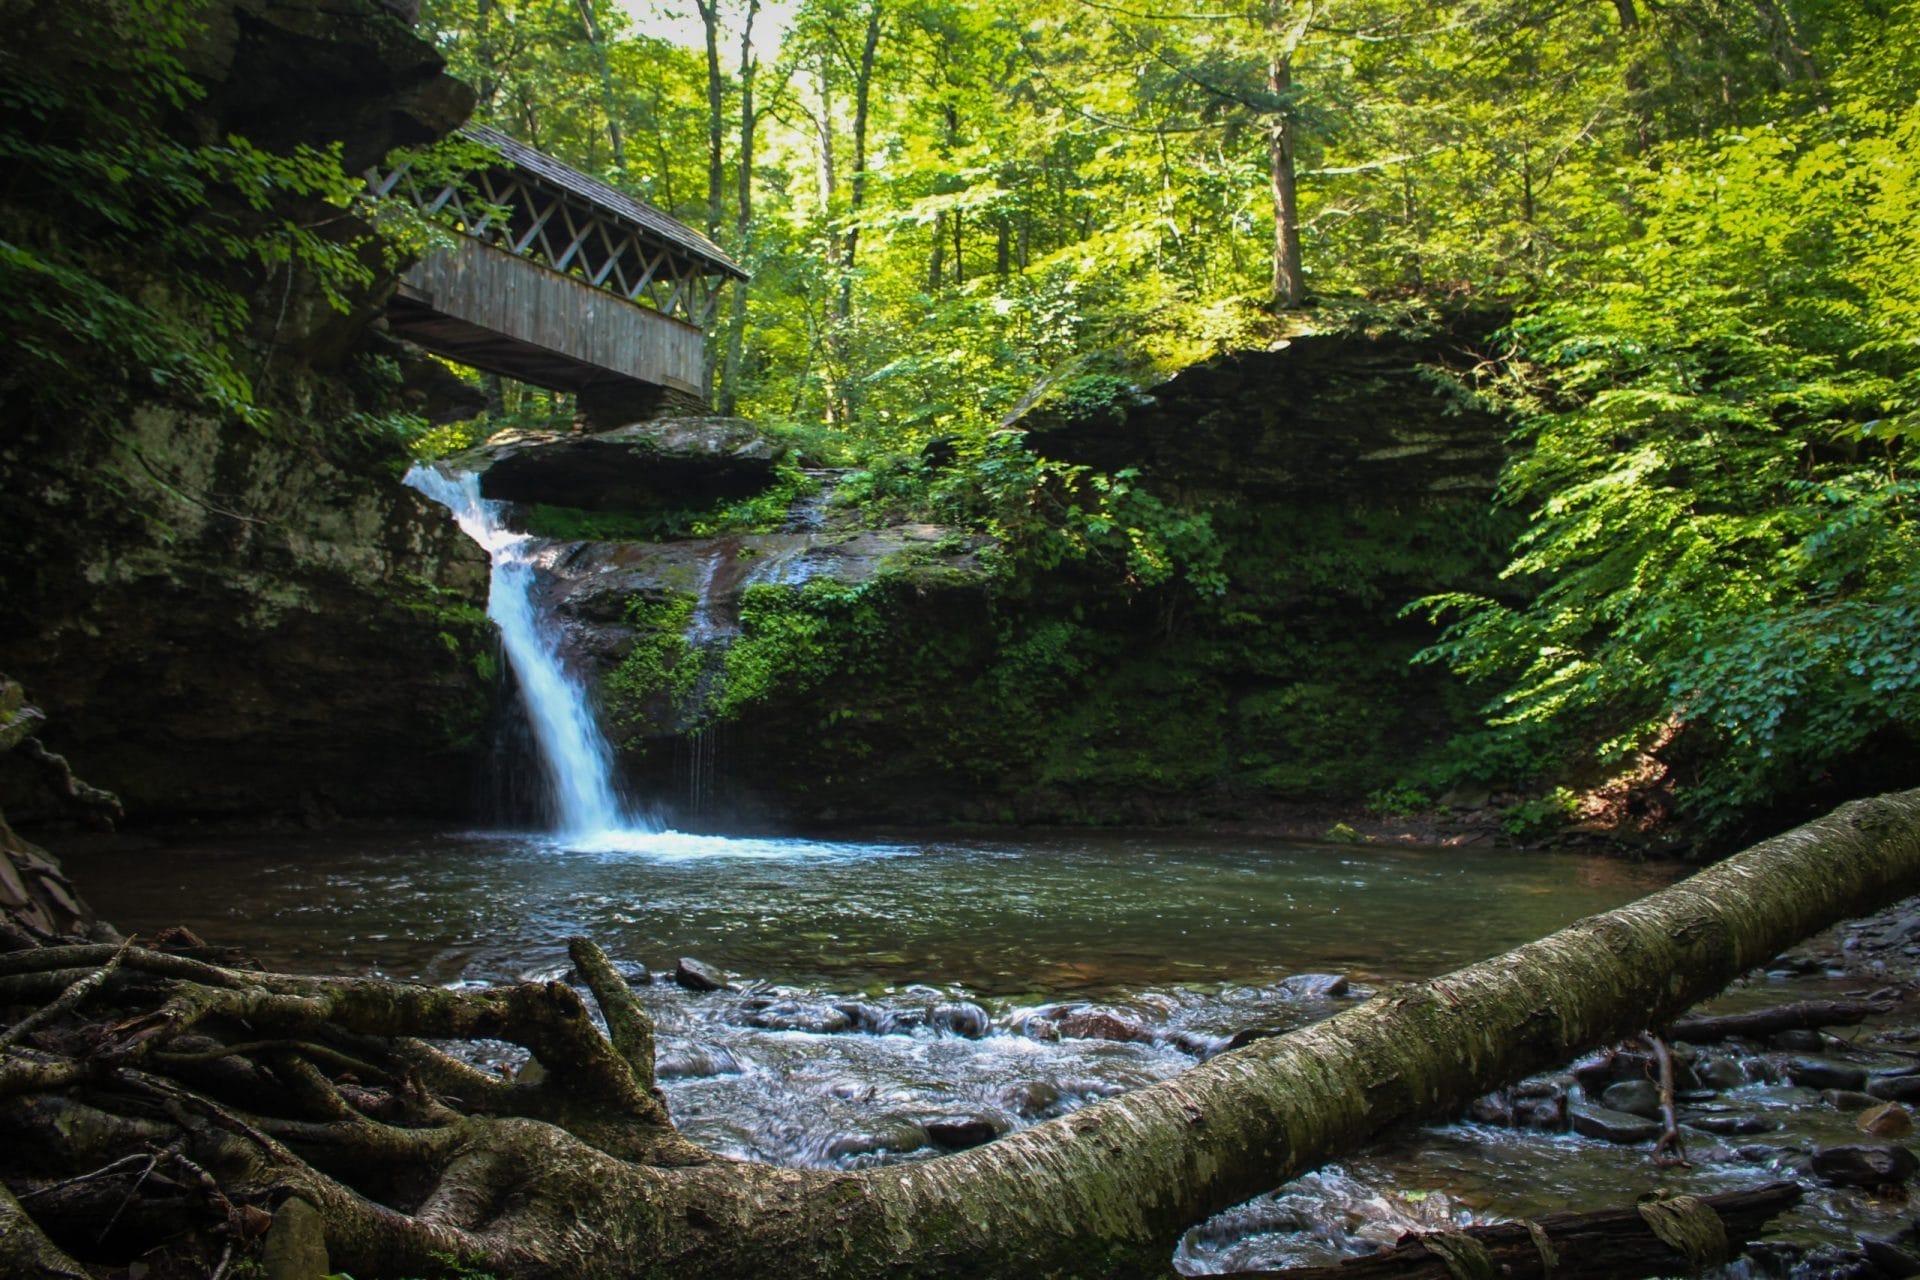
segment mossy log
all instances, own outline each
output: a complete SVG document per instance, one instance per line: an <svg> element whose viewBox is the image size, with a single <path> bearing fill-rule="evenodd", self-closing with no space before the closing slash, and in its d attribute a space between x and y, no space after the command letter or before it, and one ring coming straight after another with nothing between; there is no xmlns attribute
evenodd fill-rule
<svg viewBox="0 0 1920 1280"><path fill-rule="evenodd" d="M596 1031L582 999L562 983L460 993L364 979L317 979L251 972L140 946L35 946L0 956L0 998L14 1027L48 1004L65 1003L5 1046L0 1062L1 1274L56 1277L140 1255L147 1223L188 1220L207 1264L252 1248L288 1199L319 1210L330 1265L363 1278L433 1274L445 1253L505 1277L1153 1276L1167 1274L1172 1243L1186 1226L1403 1124L1452 1114L1480 1093L1604 1043L1664 1025L1689 1006L1813 931L1920 887L1920 790L1854 803L1646 898L1480 964L1390 991L1319 1024L1223 1054L1176 1077L958 1155L856 1172L786 1169L716 1158L675 1135L642 1061L651 1036L612 967L579 942L583 978L612 1017L617 1047ZM499 1038L525 1046L547 1070L538 1081L508 1081L461 1063L421 1039Z"/></svg>

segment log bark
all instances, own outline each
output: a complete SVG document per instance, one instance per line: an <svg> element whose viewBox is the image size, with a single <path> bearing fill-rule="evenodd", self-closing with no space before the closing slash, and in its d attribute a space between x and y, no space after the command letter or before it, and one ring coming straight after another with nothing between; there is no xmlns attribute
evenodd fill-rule
<svg viewBox="0 0 1920 1280"><path fill-rule="evenodd" d="M1484 1250L1494 1274L1509 1280L1610 1280L1623 1276L1692 1274L1702 1263L1664 1241L1638 1207L1545 1215L1533 1223L1515 1222L1477 1226L1436 1238L1433 1233L1409 1233L1388 1251L1331 1265L1230 1273L1239 1280L1452 1280L1457 1272L1448 1266L1450 1236L1461 1235ZM1758 1188L1699 1197L1698 1203L1718 1218L1728 1246L1727 1261L1761 1233L1767 1222L1797 1204L1802 1194L1797 1182L1777 1182ZM1542 1241L1553 1255L1550 1265L1543 1254Z"/></svg>
<svg viewBox="0 0 1920 1280"><path fill-rule="evenodd" d="M131 948L85 1007L115 1006L110 1024L42 1028L0 1060L0 1148L40 1135L18 1158L80 1174L149 1150L181 1187L209 1169L208 1211L301 1198L323 1213L332 1267L361 1275L426 1274L443 1252L505 1277L1104 1277L1161 1276L1182 1229L1403 1124L1452 1115L1481 1093L1670 1019L1807 934L1920 888L1920 790L1856 802L1651 896L1480 964L1396 989L1304 1030L1225 1053L1175 1078L954 1156L857 1172L788 1169L716 1159L677 1139L631 1061L593 1033L582 1001L557 983L477 993L248 973ZM544 1085L504 1084L431 1051L412 1037L496 1037L528 1045L553 1073ZM1 958L9 982L37 976L48 1000L112 957L112 948L65 947ZM213 1080L169 1075L165 1053L209 1053L223 1031L273 1045L253 1052L228 1095ZM375 1077L308 1056L320 1075L276 1067L303 1042L374 1064ZM248 1103L248 1080L282 1079L287 1103ZM313 1105L294 1106L301 1081Z"/></svg>

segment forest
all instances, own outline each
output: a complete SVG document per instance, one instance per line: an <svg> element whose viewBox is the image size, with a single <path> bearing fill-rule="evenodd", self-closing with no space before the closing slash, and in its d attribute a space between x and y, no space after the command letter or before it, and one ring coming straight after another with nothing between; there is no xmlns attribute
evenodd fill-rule
<svg viewBox="0 0 1920 1280"><path fill-rule="evenodd" d="M1920 5L1908 0L1483 0L692 0L0 0L0 851L0 1273L37 1277L976 1276L1718 1274L1879 1277L1920 1271L1906 1204L1920 944L1920 736L1920 562L1905 455L1920 439ZM694 254L671 285L614 286L703 373L627 401L573 375L516 377L432 346L426 266L545 238L541 271L601 286L627 260L476 185L536 165Z"/></svg>

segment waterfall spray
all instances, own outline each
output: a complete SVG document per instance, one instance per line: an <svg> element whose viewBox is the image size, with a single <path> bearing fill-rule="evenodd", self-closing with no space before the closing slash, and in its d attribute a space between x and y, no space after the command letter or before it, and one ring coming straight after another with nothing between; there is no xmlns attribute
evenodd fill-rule
<svg viewBox="0 0 1920 1280"><path fill-rule="evenodd" d="M621 803L612 784L612 751L599 729L584 688L566 672L554 643L539 625L532 596L535 580L535 539L505 528L499 520L500 504L481 498L477 474L451 474L434 467L414 466L404 483L451 511L463 531L491 555L492 568L487 614L495 621L527 707L555 803L558 834L572 841L631 830L637 825Z"/></svg>

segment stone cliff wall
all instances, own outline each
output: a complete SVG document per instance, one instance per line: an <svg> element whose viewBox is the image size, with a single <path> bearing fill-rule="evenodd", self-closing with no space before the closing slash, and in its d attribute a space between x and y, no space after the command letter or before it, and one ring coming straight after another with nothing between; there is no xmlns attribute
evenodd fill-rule
<svg viewBox="0 0 1920 1280"><path fill-rule="evenodd" d="M1200 364L1144 391L1103 376L1063 383L1019 424L1039 455L1112 473L1130 469L1172 518L1205 517L1220 550L1218 591L1175 580L1144 588L1089 560L1046 565L1004 556L1000 573L950 572L934 547L959 548L952 535L873 574L820 573L786 581L770 547L747 546L758 585L730 593L724 638L693 643L687 603L662 588L663 566L683 565L690 583L711 549L695 542L644 549L648 575L586 574L601 586L589 612L577 587L561 601L581 665L595 673L636 792L689 821L1186 821L1249 817L1303 803L1346 810L1417 772L1452 734L1474 722L1479 702L1441 670L1409 665L1434 632L1402 606L1432 591L1512 589L1496 579L1514 529L1490 504L1510 425L1477 406L1448 373L1472 367L1491 321L1467 316L1427 337L1321 334ZM609 547L579 553L582 567L638 555Z"/></svg>
<svg viewBox="0 0 1920 1280"><path fill-rule="evenodd" d="M210 814L449 812L465 807L475 735L486 705L491 642L484 621L485 559L438 510L398 484L398 454L354 429L396 406L391 344L373 358L365 329L391 282L383 279L344 314L327 306L310 282L282 271L256 288L248 368L271 420L259 429L179 400L153 381L103 375L85 403L48 400L16 366L0 374L0 667L19 678L53 718L52 742L83 774L123 796L131 820ZM213 6L182 60L207 90L172 126L181 137L208 140L239 131L260 147L337 144L350 173L399 144L431 140L462 120L471 95L443 74L439 58L383 5L351 2L329 6L234 0ZM53 800L17 772L0 775L5 809L18 821L53 815ZM21 33L58 49L59 6L31 5ZM319 224L340 214L323 206L303 212ZM0 204L0 219L33 216Z"/></svg>

